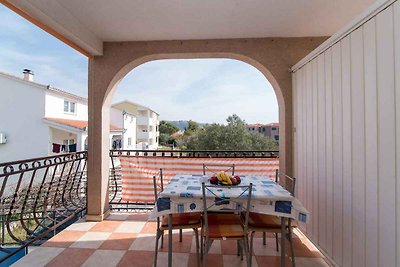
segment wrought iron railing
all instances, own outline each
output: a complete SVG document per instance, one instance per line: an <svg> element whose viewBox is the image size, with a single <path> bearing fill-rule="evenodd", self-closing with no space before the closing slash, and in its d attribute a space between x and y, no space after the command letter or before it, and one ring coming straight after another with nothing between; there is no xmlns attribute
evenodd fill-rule
<svg viewBox="0 0 400 267"><path fill-rule="evenodd" d="M4 163L0 163L0 242L0 250L6 257L0 257L0 263L31 245L38 245L74 221L85 213L86 207L86 166L87 152L74 153Z"/></svg>
<svg viewBox="0 0 400 267"><path fill-rule="evenodd" d="M122 196L122 179L121 170L119 162L119 157L124 156L133 156L175 158L191 158L218 159L235 158L233 159L244 158L279 158L279 151L260 151L244 150L240 151L226 150L213 150L215 151L207 150L110 150L111 163L109 184L110 208L113 210L126 212L147 210L152 209L154 205L151 203L133 202L125 201Z"/></svg>

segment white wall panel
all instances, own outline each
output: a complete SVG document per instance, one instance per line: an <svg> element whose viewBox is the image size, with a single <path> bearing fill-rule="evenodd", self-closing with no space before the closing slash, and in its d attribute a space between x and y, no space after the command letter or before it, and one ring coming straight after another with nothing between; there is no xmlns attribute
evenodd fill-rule
<svg viewBox="0 0 400 267"><path fill-rule="evenodd" d="M340 266L400 266L400 4L395 2L346 36L344 36L308 63L294 72L294 117L296 130L295 135L295 175L298 179L298 196L310 212L310 223L302 227L312 240Z"/></svg>

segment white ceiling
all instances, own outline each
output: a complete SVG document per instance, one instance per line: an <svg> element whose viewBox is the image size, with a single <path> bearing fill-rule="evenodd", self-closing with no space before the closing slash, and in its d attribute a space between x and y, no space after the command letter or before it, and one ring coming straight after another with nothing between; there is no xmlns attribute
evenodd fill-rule
<svg viewBox="0 0 400 267"><path fill-rule="evenodd" d="M112 0L8 0L13 4L34 17L50 25L73 39L89 39L89 42L116 41L161 40L241 38L264 37L293 37L316 36L330 36L349 22L374 2L374 0Z"/></svg>

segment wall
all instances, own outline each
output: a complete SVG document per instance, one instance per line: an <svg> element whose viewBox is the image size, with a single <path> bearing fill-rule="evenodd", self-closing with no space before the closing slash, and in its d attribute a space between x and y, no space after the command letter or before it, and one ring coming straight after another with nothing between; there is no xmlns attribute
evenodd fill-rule
<svg viewBox="0 0 400 267"><path fill-rule="evenodd" d="M367 20L335 42L309 62L295 71L293 75L294 93L294 127L295 175L298 179L298 197L311 213L310 224L301 226L311 238L318 245L340 266L400 266L400 79L400 3L396 2Z"/></svg>
<svg viewBox="0 0 400 267"><path fill-rule="evenodd" d="M46 97L46 104L45 117L52 118L59 118L66 119L75 120L88 121L88 111L87 102L82 101L75 98L61 95L47 90ZM64 111L64 100L70 101L76 103L76 114L66 113Z"/></svg>
<svg viewBox="0 0 400 267"><path fill-rule="evenodd" d="M47 156L49 146L48 142L49 134L49 128L43 122L45 102L45 88L35 84L6 75L0 74L0 131L7 135L7 144L0 144L0 162L25 159L43 156Z"/></svg>

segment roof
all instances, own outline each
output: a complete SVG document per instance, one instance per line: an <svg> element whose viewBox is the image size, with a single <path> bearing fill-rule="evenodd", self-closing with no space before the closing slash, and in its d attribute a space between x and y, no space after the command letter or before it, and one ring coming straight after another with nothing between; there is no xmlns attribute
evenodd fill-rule
<svg viewBox="0 0 400 267"><path fill-rule="evenodd" d="M54 122L82 130L86 130L86 129L88 126L88 121L73 120L56 118L45 118L46 120ZM125 130L117 126L110 124L110 130L113 131L122 131Z"/></svg>
<svg viewBox="0 0 400 267"><path fill-rule="evenodd" d="M93 55L101 55L103 51L102 42L127 41L179 40L281 37L296 37L329 36L333 34L372 4L376 0L336 0L332 1L312 0L257 0L249 1L227 0L210 0L196 1L174 0L165 1L161 0L146 1L138 0L122 0L116 1L102 0L92 1L70 0L44 0L40 1L30 0L7 0L5 4L12 5L33 19L42 23L43 28L52 29L76 45Z"/></svg>
<svg viewBox="0 0 400 267"><path fill-rule="evenodd" d="M159 113L150 108L146 106L141 105L129 100L125 100L112 104L112 108L113 106L114 108L118 105L126 103L129 104L134 105L140 108L149 110L157 114L158 116L159 114Z"/></svg>
<svg viewBox="0 0 400 267"><path fill-rule="evenodd" d="M247 124L247 127L261 127L266 126L279 127L279 123L275 122L276 123L262 124L258 124L260 123L254 124Z"/></svg>
<svg viewBox="0 0 400 267"><path fill-rule="evenodd" d="M73 94L70 93L61 89L53 87L52 86L39 83L33 81L29 81L24 79L21 77L4 72L0 71L0 75L17 81L32 85L33 86L43 89L53 92L61 94L67 97L75 99L79 101L86 102L88 101L88 99L84 97Z"/></svg>

